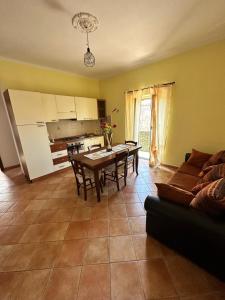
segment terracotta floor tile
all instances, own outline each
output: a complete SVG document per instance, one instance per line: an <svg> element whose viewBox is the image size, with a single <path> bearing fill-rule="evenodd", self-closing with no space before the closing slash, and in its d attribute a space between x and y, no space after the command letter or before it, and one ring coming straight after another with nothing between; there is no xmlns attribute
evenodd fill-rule
<svg viewBox="0 0 225 300"><path fill-rule="evenodd" d="M48 223L44 224L35 224L29 225L27 229L24 234L20 240L20 243L40 242L43 241L52 241L63 240L69 223Z"/></svg>
<svg viewBox="0 0 225 300"><path fill-rule="evenodd" d="M14 220L16 219L19 213L13 212L8 212L4 213L1 213L0 216L0 226L7 225L13 225Z"/></svg>
<svg viewBox="0 0 225 300"><path fill-rule="evenodd" d="M108 238L92 238L94 239L89 239L88 242L87 250L84 259L84 264L90 264L105 263L109 262L109 255L108 242Z"/></svg>
<svg viewBox="0 0 225 300"><path fill-rule="evenodd" d="M100 237L109 236L109 223L108 219L98 219L96 220L91 220L89 224L88 235L88 237L92 238L93 237Z"/></svg>
<svg viewBox="0 0 225 300"><path fill-rule="evenodd" d="M132 237L130 236L117 236L115 237L111 237L110 240L110 262L123 261L128 261L135 260L136 258L132 242Z"/></svg>
<svg viewBox="0 0 225 300"><path fill-rule="evenodd" d="M38 224L44 223L48 223L63 222L67 222L71 221L72 216L73 212L73 209L67 208L63 208L61 209L57 209L41 210L38 215L36 219L35 218L35 223L40 223Z"/></svg>
<svg viewBox="0 0 225 300"><path fill-rule="evenodd" d="M97 264L99 265L95 265L83 266L82 270L79 287L78 300L95 300L106 299L104 300L110 299L110 266L107 264Z"/></svg>
<svg viewBox="0 0 225 300"><path fill-rule="evenodd" d="M125 218L127 217L126 208L125 204L116 204L114 205L115 204L109 206L110 219L111 218Z"/></svg>
<svg viewBox="0 0 225 300"><path fill-rule="evenodd" d="M57 259L56 258L55 266L58 267L64 267L81 265L83 264L83 260L87 249L87 244L88 240L86 239L75 239L77 240L64 241L59 255Z"/></svg>
<svg viewBox="0 0 225 300"><path fill-rule="evenodd" d="M129 222L131 229L132 233L135 234L141 234L146 232L146 217L142 216L138 216L140 217L131 217L129 218Z"/></svg>
<svg viewBox="0 0 225 300"><path fill-rule="evenodd" d="M162 257L162 251L160 245L156 240L145 234L140 235L132 236L134 249L135 251L136 257L138 260L145 259L149 259Z"/></svg>
<svg viewBox="0 0 225 300"><path fill-rule="evenodd" d="M52 198L52 190L44 190L46 191L42 191L39 193L34 198L34 200L39 200L37 199L44 200Z"/></svg>
<svg viewBox="0 0 225 300"><path fill-rule="evenodd" d="M183 257L177 255L175 256L169 256L165 259L170 273L172 277L175 287L177 291L180 296L189 296L212 292L224 289L225 294L225 288L224 284L215 278L211 276L205 271L187 259Z"/></svg>
<svg viewBox="0 0 225 300"><path fill-rule="evenodd" d="M0 272L0 299L4 300L7 299L18 299L20 298L16 298L17 291L19 287L20 287L23 281L24 277L24 276L23 272ZM14 295L14 297L11 296Z"/></svg>
<svg viewBox="0 0 225 300"><path fill-rule="evenodd" d="M91 208L87 207L83 207L85 208L75 208L72 218L72 221L81 221L90 220L91 216Z"/></svg>
<svg viewBox="0 0 225 300"><path fill-rule="evenodd" d="M17 213L17 216L13 219L12 224L13 225L26 225L33 224L39 213L39 211L25 211L21 213Z"/></svg>
<svg viewBox="0 0 225 300"><path fill-rule="evenodd" d="M122 192L117 192L112 195L108 197L110 198L108 199L109 205L116 204L121 204L125 203L125 198Z"/></svg>
<svg viewBox="0 0 225 300"><path fill-rule="evenodd" d="M40 211L39 211L34 223L40 224L47 223L51 223L51 221L54 217L56 213L59 210L57 209L44 209Z"/></svg>
<svg viewBox="0 0 225 300"><path fill-rule="evenodd" d="M3 213L7 211L14 203L12 202L0 202L0 213Z"/></svg>
<svg viewBox="0 0 225 300"><path fill-rule="evenodd" d="M92 219L107 219L109 216L108 207L102 206L96 206L92 208L90 209L92 209L91 218Z"/></svg>
<svg viewBox="0 0 225 300"><path fill-rule="evenodd" d="M35 246L30 259L29 265L29 269L40 269L49 268L53 267L54 263L55 263L56 259L60 253L62 245L62 242L45 242L38 244L34 244Z"/></svg>
<svg viewBox="0 0 225 300"><path fill-rule="evenodd" d="M80 277L81 267L74 267L72 268L65 268L53 269L48 284L43 300L53 300L51 299L58 300L72 300L76 299L76 297L78 290L78 286Z"/></svg>
<svg viewBox="0 0 225 300"><path fill-rule="evenodd" d="M36 299L40 300L49 299L98 299L110 299L109 290L109 278L111 274L111 299L115 299L184 300L221 300L225 298L225 285L213 276L178 255L173 251L157 241L146 235L145 228L146 218L144 214L144 202L147 195L155 195L157 191L154 182L166 182L172 173L164 169L150 169L147 161L140 160L140 169L139 176L132 172L128 175L126 188L121 185L121 191L117 192L116 184L108 182L101 197L101 202L97 202L96 195L92 190L88 194L88 200L84 202L83 193L79 198L76 193L74 175L71 169L62 171L29 184L25 180L19 168L10 170L6 174L0 173L0 299L19 299L23 300ZM127 262L109 262L109 254L112 260L134 260ZM173 294L172 284L179 295ZM80 287L77 286L80 278Z"/></svg>
<svg viewBox="0 0 225 300"><path fill-rule="evenodd" d="M25 211L41 210L44 206L47 200L41 200L43 201L37 200L31 200L29 204L26 208Z"/></svg>
<svg viewBox="0 0 225 300"><path fill-rule="evenodd" d="M138 266L136 262L125 262L121 263L112 263L111 266L111 299L114 300L144 300L144 296L139 278Z"/></svg>
<svg viewBox="0 0 225 300"><path fill-rule="evenodd" d="M88 233L90 221L82 221L78 222L71 222L68 227L68 229L65 235L64 239L67 240L79 238L86 238L88 235Z"/></svg>
<svg viewBox="0 0 225 300"><path fill-rule="evenodd" d="M23 273L23 279L21 285L18 286L16 290L12 295L12 299L20 299L39 300L43 296L44 290L47 284L50 273L50 269L45 269L47 270L37 270L21 272Z"/></svg>
<svg viewBox="0 0 225 300"><path fill-rule="evenodd" d="M110 236L127 235L129 235L131 232L128 220L128 218L123 218L119 219L110 219Z"/></svg>
<svg viewBox="0 0 225 300"><path fill-rule="evenodd" d="M10 254L12 250L13 246L14 245L3 245L5 246L0 246L0 270L2 270L3 263L4 263Z"/></svg>
<svg viewBox="0 0 225 300"><path fill-rule="evenodd" d="M138 196L138 193L134 192L136 193L124 193L125 201L127 203L135 203L140 202L140 200Z"/></svg>
<svg viewBox="0 0 225 300"><path fill-rule="evenodd" d="M11 212L23 212L29 204L31 202L28 200L21 200L16 202L6 211Z"/></svg>
<svg viewBox="0 0 225 300"><path fill-rule="evenodd" d="M6 271L14 271L27 270L30 263L31 258L35 248L35 244L16 244L18 245L14 245L10 254L7 258L3 264L3 270Z"/></svg>
<svg viewBox="0 0 225 300"><path fill-rule="evenodd" d="M158 258L160 259L155 259L148 261L141 261L137 264L139 264L140 276L144 290L145 295L146 299L156 299L161 298L172 297L177 296L177 294L171 278L165 263L163 259Z"/></svg>
<svg viewBox="0 0 225 300"><path fill-rule="evenodd" d="M18 243L24 233L26 229L26 227L21 225L22 226L4 226L0 228L0 245L8 245Z"/></svg>
<svg viewBox="0 0 225 300"><path fill-rule="evenodd" d="M144 216L145 214L145 210L144 210L142 205L139 203L134 203L132 204L126 204L126 206L127 216L129 217Z"/></svg>

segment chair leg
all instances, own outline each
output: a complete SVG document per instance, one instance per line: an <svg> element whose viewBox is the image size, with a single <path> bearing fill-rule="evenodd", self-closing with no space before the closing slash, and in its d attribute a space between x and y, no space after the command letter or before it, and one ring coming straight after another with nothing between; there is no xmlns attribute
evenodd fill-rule
<svg viewBox="0 0 225 300"><path fill-rule="evenodd" d="M127 166L125 166L124 169L124 181L125 187L127 184L127 180L126 182L127 176L128 169L127 171Z"/></svg>
<svg viewBox="0 0 225 300"><path fill-rule="evenodd" d="M135 170L135 161L133 157L133 173Z"/></svg>
<svg viewBox="0 0 225 300"><path fill-rule="evenodd" d="M117 170L115 173L115 177L118 191L120 190L119 181L118 174Z"/></svg>
<svg viewBox="0 0 225 300"><path fill-rule="evenodd" d="M78 197L80 194L80 185L77 179L76 178L77 191Z"/></svg>
<svg viewBox="0 0 225 300"><path fill-rule="evenodd" d="M103 194L103 186L101 180L100 181L100 189Z"/></svg>
<svg viewBox="0 0 225 300"><path fill-rule="evenodd" d="M86 202L87 198L87 192L86 181L84 181L84 199Z"/></svg>
<svg viewBox="0 0 225 300"><path fill-rule="evenodd" d="M106 183L106 173L104 171L103 180L103 184L105 187Z"/></svg>

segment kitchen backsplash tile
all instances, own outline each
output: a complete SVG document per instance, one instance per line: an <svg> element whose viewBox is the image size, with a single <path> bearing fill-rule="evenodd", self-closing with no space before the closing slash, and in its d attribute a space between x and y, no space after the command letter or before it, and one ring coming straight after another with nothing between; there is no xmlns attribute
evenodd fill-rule
<svg viewBox="0 0 225 300"><path fill-rule="evenodd" d="M87 133L94 133L99 134L100 132L100 125L98 120L82 121L62 120L59 121L54 123L47 123L47 127L49 136L52 140L53 137L55 139L64 137L71 136L79 135Z"/></svg>

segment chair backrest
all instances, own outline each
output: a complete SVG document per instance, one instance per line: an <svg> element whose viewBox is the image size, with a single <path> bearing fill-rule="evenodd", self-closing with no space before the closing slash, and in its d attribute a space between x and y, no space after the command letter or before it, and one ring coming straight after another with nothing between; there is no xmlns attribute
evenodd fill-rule
<svg viewBox="0 0 225 300"><path fill-rule="evenodd" d="M81 175L83 180L85 179L85 175L84 166L80 163L73 159L70 159L70 163L71 162L75 177L78 179L80 174L80 177Z"/></svg>
<svg viewBox="0 0 225 300"><path fill-rule="evenodd" d="M125 144L137 146L137 142L136 141L126 140L125 139Z"/></svg>
<svg viewBox="0 0 225 300"><path fill-rule="evenodd" d="M129 154L129 150L127 149L116 153L115 160L115 165L117 168L118 163L121 167L121 163L125 165L126 167L127 163L127 162Z"/></svg>
<svg viewBox="0 0 225 300"><path fill-rule="evenodd" d="M102 147L100 143L99 144L95 144L88 146L88 151L94 150L98 149Z"/></svg>
<svg viewBox="0 0 225 300"><path fill-rule="evenodd" d="M67 147L68 155L70 161L72 159L72 155L77 153L77 146L75 145L71 145Z"/></svg>

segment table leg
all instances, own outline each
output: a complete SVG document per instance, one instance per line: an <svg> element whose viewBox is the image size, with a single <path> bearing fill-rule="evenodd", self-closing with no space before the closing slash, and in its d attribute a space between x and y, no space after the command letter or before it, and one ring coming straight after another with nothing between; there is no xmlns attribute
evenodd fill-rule
<svg viewBox="0 0 225 300"><path fill-rule="evenodd" d="M138 167L139 159L138 150L135 155L135 161L136 173L138 176Z"/></svg>
<svg viewBox="0 0 225 300"><path fill-rule="evenodd" d="M100 196L100 185L99 176L99 172L98 170L94 170L95 185L96 186L97 200L99 202L101 201Z"/></svg>

